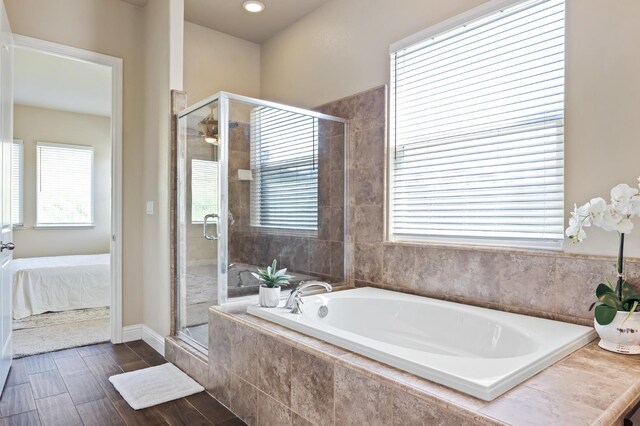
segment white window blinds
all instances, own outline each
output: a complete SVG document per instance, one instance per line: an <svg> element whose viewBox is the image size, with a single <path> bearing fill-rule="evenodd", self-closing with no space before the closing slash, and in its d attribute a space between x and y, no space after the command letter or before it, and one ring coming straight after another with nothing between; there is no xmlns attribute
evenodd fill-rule
<svg viewBox="0 0 640 426"><path fill-rule="evenodd" d="M14 140L12 145L11 178L11 221L14 226L20 226L24 225L23 197L24 187L24 145L22 140Z"/></svg>
<svg viewBox="0 0 640 426"><path fill-rule="evenodd" d="M316 231L318 227L318 139L318 122L316 118L297 113L270 108L261 107L251 110L251 166L254 178L251 184L251 224L256 227L275 228L309 231Z"/></svg>
<svg viewBox="0 0 640 426"><path fill-rule="evenodd" d="M218 214L218 208L217 204L218 196L218 162L210 160L192 159L191 164L191 217L192 223L202 223L206 214Z"/></svg>
<svg viewBox="0 0 640 426"><path fill-rule="evenodd" d="M93 225L93 161L94 151L92 147L72 145L53 144L37 142L37 226L60 226Z"/></svg>
<svg viewBox="0 0 640 426"><path fill-rule="evenodd" d="M391 83L392 193L390 198L391 232L394 239L427 239L528 246L560 246L563 235L564 35L564 2L560 0L536 0L519 3L436 35L391 54Z"/></svg>

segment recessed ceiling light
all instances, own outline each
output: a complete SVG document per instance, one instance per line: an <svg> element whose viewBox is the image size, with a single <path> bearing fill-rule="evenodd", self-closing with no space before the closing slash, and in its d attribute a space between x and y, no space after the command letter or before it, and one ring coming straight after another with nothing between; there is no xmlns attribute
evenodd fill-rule
<svg viewBox="0 0 640 426"><path fill-rule="evenodd" d="M253 13L257 13L261 12L265 9L265 5L262 2L254 0L248 0L250 1L245 1L242 6L247 11Z"/></svg>

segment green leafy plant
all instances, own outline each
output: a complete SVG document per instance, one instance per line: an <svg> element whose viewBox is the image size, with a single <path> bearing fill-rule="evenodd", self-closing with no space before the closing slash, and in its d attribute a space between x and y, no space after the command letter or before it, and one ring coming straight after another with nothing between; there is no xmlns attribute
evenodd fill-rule
<svg viewBox="0 0 640 426"><path fill-rule="evenodd" d="M274 259L271 266L269 266L264 270L258 269L258 273L251 273L257 279L265 286L269 288L279 287L281 283L282 284L289 284L289 280L294 277L286 274L287 269L285 268L277 270L277 261Z"/></svg>
<svg viewBox="0 0 640 426"><path fill-rule="evenodd" d="M640 294L636 292L634 288L624 279L614 286L607 279L605 283L599 284L596 289L596 296L598 301L593 303L589 309L590 310L595 307L595 318L599 325L609 325L614 319L618 311L624 311L628 312L625 321L637 308L640 302ZM617 286L621 286L620 290Z"/></svg>

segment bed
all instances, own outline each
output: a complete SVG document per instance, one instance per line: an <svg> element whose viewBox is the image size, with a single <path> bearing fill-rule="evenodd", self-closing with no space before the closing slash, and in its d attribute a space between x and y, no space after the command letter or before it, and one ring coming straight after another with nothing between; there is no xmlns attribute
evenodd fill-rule
<svg viewBox="0 0 640 426"><path fill-rule="evenodd" d="M13 260L8 267L12 277L13 303L13 319L19 319L47 312L54 312L78 309L104 307L110 305L110 254L101 254L99 255L84 255L26 258Z"/></svg>

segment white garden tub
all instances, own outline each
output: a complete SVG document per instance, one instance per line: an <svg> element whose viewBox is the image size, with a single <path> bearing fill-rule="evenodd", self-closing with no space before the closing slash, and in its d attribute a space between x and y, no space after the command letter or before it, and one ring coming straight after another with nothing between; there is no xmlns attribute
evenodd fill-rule
<svg viewBox="0 0 640 426"><path fill-rule="evenodd" d="M248 308L248 313L282 325L427 379L485 400L493 399L594 339L596 334L593 328L449 302L373 288L360 288L304 297L303 313L296 315L281 307L271 309L254 306ZM320 317L319 310L322 305L328 308L327 317Z"/></svg>

